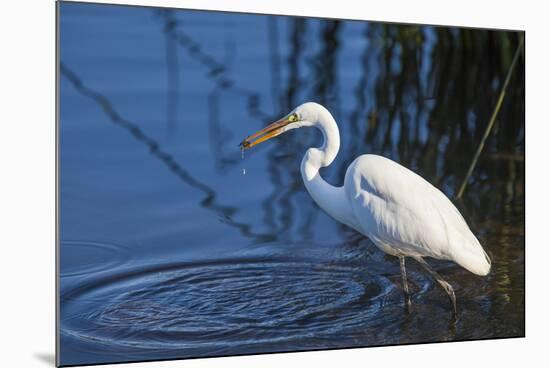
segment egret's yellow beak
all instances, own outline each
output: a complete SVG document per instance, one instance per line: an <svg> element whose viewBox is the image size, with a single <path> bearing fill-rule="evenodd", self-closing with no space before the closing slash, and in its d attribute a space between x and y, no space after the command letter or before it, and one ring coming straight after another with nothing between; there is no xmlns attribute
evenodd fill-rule
<svg viewBox="0 0 550 368"><path fill-rule="evenodd" d="M279 135L284 132L284 127L293 121L288 116L271 124L257 132L245 138L240 144L241 149L248 149L258 144L268 140Z"/></svg>

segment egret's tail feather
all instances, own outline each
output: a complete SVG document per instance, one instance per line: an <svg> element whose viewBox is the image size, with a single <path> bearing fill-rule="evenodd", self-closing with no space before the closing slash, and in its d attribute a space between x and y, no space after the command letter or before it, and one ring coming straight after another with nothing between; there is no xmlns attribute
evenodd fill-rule
<svg viewBox="0 0 550 368"><path fill-rule="evenodd" d="M454 259L456 263L457 263L469 271L477 275L486 276L490 271L492 265L492 261L481 245L475 247L471 247L467 248L467 250L455 255Z"/></svg>

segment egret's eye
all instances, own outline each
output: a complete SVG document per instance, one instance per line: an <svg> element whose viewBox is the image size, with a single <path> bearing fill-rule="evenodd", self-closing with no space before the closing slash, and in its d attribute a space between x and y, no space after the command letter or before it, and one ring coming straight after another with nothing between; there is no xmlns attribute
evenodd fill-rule
<svg viewBox="0 0 550 368"><path fill-rule="evenodd" d="M293 122L298 121L298 117L296 113L294 113L290 115L288 119L289 122Z"/></svg>

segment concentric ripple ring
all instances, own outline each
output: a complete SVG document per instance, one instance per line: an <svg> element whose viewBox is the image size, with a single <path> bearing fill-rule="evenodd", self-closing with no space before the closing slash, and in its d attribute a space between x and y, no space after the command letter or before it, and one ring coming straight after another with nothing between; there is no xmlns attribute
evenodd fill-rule
<svg viewBox="0 0 550 368"><path fill-rule="evenodd" d="M143 349L184 349L207 348L218 349L227 346L248 345L269 342L295 341L351 333L382 306L384 295L394 288L388 279L350 266L271 258L267 259L240 259L183 264L165 264L130 270L82 284L63 294L63 333L82 340L101 341L112 346L122 346Z"/></svg>

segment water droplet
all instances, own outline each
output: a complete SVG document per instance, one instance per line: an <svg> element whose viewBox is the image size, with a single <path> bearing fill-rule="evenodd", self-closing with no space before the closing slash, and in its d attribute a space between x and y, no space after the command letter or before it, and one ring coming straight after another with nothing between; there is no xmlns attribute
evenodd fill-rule
<svg viewBox="0 0 550 368"><path fill-rule="evenodd" d="M241 148L241 159L244 160L244 148ZM246 175L246 169L244 168L242 168L242 175Z"/></svg>

